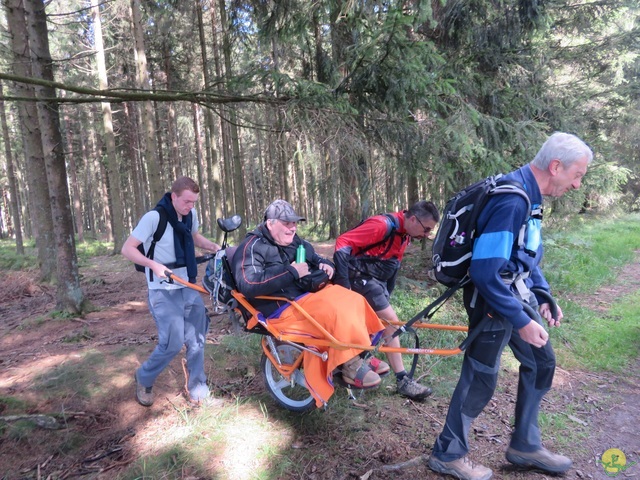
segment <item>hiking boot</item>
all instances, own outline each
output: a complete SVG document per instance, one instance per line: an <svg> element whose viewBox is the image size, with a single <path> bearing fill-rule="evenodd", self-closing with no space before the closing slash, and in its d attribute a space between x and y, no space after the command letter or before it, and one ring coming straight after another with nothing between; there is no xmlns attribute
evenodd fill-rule
<svg viewBox="0 0 640 480"><path fill-rule="evenodd" d="M411 378L407 375L401 379L397 381L397 392L401 395L409 398L415 400L423 400L430 395L431 395L432 391L429 387L424 386L420 384Z"/></svg>
<svg viewBox="0 0 640 480"><path fill-rule="evenodd" d="M342 378L344 382L353 387L360 389L366 389L376 387L381 383L380 376L372 370L369 366L360 356L356 356L342 365Z"/></svg>
<svg viewBox="0 0 640 480"><path fill-rule="evenodd" d="M564 473L572 466L572 462L568 457L553 453L542 447L534 452L522 452L509 447L506 453L506 459L511 463L518 466L527 467L534 467L550 473Z"/></svg>
<svg viewBox="0 0 640 480"><path fill-rule="evenodd" d="M136 386L136 401L143 406L147 406L147 407L152 405L154 400L154 395L152 391L152 387L145 387L139 383L138 383L137 379L137 375L134 374L134 378Z"/></svg>
<svg viewBox="0 0 640 480"><path fill-rule="evenodd" d="M428 467L437 472L451 475L461 480L489 480L492 476L492 470L479 464L474 464L467 456L448 462L441 461L431 455L428 461Z"/></svg>
<svg viewBox="0 0 640 480"><path fill-rule="evenodd" d="M390 366L385 362L377 358L372 356L367 361L368 364L371 370L376 373L380 376L384 376L390 372Z"/></svg>

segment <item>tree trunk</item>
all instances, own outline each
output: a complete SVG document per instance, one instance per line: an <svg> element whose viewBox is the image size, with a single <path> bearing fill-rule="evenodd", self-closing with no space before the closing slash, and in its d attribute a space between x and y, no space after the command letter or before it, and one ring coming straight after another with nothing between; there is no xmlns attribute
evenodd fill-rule
<svg viewBox="0 0 640 480"><path fill-rule="evenodd" d="M84 296L80 287L74 235L66 173L58 107L56 100L56 91L52 87L37 86L36 97L43 100L38 101L38 118L40 123L51 206L57 257L57 309L77 314L83 310ZM32 72L35 78L54 81L48 38L44 0L34 0L25 4L28 18L27 26L32 62Z"/></svg>
<svg viewBox="0 0 640 480"><path fill-rule="evenodd" d="M203 186L203 170L202 166L203 162L203 152L201 131L200 112L200 107L196 104L192 104L193 125L194 129L196 158L197 176L199 185ZM199 209L200 207L200 219L202 224L206 226L206 221L209 217L206 206L206 196L204 196L205 201L200 202Z"/></svg>
<svg viewBox="0 0 640 480"><path fill-rule="evenodd" d="M138 153L139 150L137 141L139 137L136 135L138 122L134 119L135 108L130 108L130 103L126 101L123 105L124 121L124 129L126 137L125 148L126 156L129 160L124 163L130 167L132 188L135 201L132 209L133 223L135 224L149 208L148 200L142 190L142 186L145 184L144 179L144 173L142 167L142 161Z"/></svg>
<svg viewBox="0 0 640 480"><path fill-rule="evenodd" d="M210 184L210 189L209 193L211 201L211 205L215 205L215 218L223 217L224 209L223 205L222 178L220 160L220 153L219 145L216 141L216 134L214 124L213 112L207 107L208 121L208 137L210 138L211 158L211 164L209 167ZM221 29L218 24L215 4L215 0L212 0L210 9L213 37L212 41L214 60L214 65L216 78L221 78L221 69L219 47L218 33ZM221 82L216 82L217 90L222 91L222 87ZM224 138L222 128L219 128L220 138ZM221 126L222 120L218 126ZM243 219L245 223L247 219Z"/></svg>
<svg viewBox="0 0 640 480"><path fill-rule="evenodd" d="M16 252L20 255L24 255L24 250L18 192L12 152L9 131L6 117L4 99L3 86L0 81L0 118L5 148L5 153L7 168L7 178L9 185L11 218L12 220L16 244Z"/></svg>
<svg viewBox="0 0 640 480"><path fill-rule="evenodd" d="M416 177L415 171L414 173L408 174L407 185L407 192L408 206L410 206L417 202L420 198L420 194L417 175Z"/></svg>
<svg viewBox="0 0 640 480"><path fill-rule="evenodd" d="M231 106L228 111L229 119L229 127L232 158L232 170L233 182L232 189L235 202L235 213L246 219L245 193L244 180L242 169L242 160L240 153L237 119L235 108ZM226 75L230 77L232 73L231 60L231 46L228 34L228 24L224 1L219 1L221 17L220 17L223 33L223 53ZM243 222L238 231L239 238L244 238L246 231L246 222Z"/></svg>
<svg viewBox="0 0 640 480"><path fill-rule="evenodd" d="M28 190L31 215L30 220L31 229L36 240L40 270L40 280L49 281L55 276L56 256L53 232L53 223L50 199L48 193L43 147L37 110L35 102L18 102L19 117L23 135L23 143L25 152ZM6 13L14 59L13 70L16 75L28 77L32 77L29 52L29 38L27 33L25 12L22 0L3 0ZM27 98L35 98L35 91L32 86L22 83L16 83L15 88L18 95Z"/></svg>
<svg viewBox="0 0 640 480"><path fill-rule="evenodd" d="M119 164L116 152L111 106L108 102L102 102L103 137L106 148L106 168L109 179L110 216L114 241L113 254L119 253L125 240L124 217L124 210L122 202L122 194L119 170ZM100 8L97 4L91 7L91 12L93 20L94 42L99 82L99 89L104 90L109 89L102 33L100 12Z"/></svg>
<svg viewBox="0 0 640 480"><path fill-rule="evenodd" d="M229 113L227 107L223 106L221 109L223 114L220 117L221 147L222 156L221 177L222 196L223 210L225 215L236 214L235 200L232 196L233 189L232 162L230 126L226 119Z"/></svg>
<svg viewBox="0 0 640 480"><path fill-rule="evenodd" d="M177 178L182 175L182 165L178 143L177 126L175 107L174 102L168 102L167 106L168 110L167 126L169 154L169 159L172 177ZM171 59L171 53L169 44L166 39L162 42L163 56L164 61L163 64L164 72L166 76L167 86L167 90L173 90L173 79Z"/></svg>
<svg viewBox="0 0 640 480"><path fill-rule="evenodd" d="M90 154L90 158L94 159L94 164L95 180L99 179L94 187L94 196L99 202L98 208L99 212L96 223L96 231L103 232L102 238L106 238L110 241L114 240L111 228L112 224L110 214L108 193L109 185L108 175L105 169L104 163L102 160L102 146L96 133L93 129L89 131ZM99 123L97 110L92 107L93 124Z"/></svg>
<svg viewBox="0 0 640 480"><path fill-rule="evenodd" d="M83 216L82 211L82 205L80 192L80 188L77 177L77 168L73 146L73 126L68 114L68 109L63 115L63 128L66 133L65 137L67 148L67 157L69 164L69 177L71 185L73 211L75 230L80 243L84 242Z"/></svg>
<svg viewBox="0 0 640 480"><path fill-rule="evenodd" d="M325 186L325 192L327 205L324 211L328 212L329 234L329 238L336 238L341 233L340 226L340 221L339 208L340 204L338 184L338 171L337 162L334 158L336 154L333 148L328 147L324 156L326 164L325 170L326 174Z"/></svg>
<svg viewBox="0 0 640 480"><path fill-rule="evenodd" d="M143 133L142 137L143 141L143 158L146 163L151 200L154 204L161 198L164 193L163 183L161 176L161 168L157 156L157 146L154 121L153 106L152 101L143 101L141 111L141 120ZM149 74L147 66L147 61L145 52L144 35L139 0L131 0L130 7L130 14L135 46L134 50L136 67L136 79L137 87L142 90L150 90Z"/></svg>
<svg viewBox="0 0 640 480"><path fill-rule="evenodd" d="M88 151L84 134L79 136L81 155L85 166L84 185L84 198L85 212L87 216L87 229L92 239L97 240L96 211L98 204L95 193L95 185L97 174L94 170L93 160Z"/></svg>

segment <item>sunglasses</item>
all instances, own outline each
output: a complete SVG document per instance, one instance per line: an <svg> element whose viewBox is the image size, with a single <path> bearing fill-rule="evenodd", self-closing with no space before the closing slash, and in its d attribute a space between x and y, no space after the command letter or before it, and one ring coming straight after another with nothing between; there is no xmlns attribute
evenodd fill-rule
<svg viewBox="0 0 640 480"><path fill-rule="evenodd" d="M425 226L420 219L416 216L414 216L414 217L423 229L425 235L428 235L432 230L432 228L430 227L425 227Z"/></svg>

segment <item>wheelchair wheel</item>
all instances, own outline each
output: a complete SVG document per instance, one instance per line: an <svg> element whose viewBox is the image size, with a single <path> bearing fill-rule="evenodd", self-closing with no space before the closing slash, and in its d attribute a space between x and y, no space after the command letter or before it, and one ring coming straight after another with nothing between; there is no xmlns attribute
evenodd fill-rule
<svg viewBox="0 0 640 480"><path fill-rule="evenodd" d="M301 368L295 370L291 375L290 381L283 377L266 354L262 353L261 366L265 381L265 386L278 405L290 411L301 413L310 411L315 408L315 401L307 388L303 373ZM302 354L300 350L291 345L276 343L277 352L280 359L283 364L291 364Z"/></svg>

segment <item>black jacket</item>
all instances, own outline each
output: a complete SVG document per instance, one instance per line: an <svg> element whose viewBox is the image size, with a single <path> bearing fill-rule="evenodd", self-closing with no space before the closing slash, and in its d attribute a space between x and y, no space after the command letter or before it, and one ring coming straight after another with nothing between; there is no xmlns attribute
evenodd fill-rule
<svg viewBox="0 0 640 480"><path fill-rule="evenodd" d="M231 264L238 290L248 298L252 305L267 317L285 303L258 299L254 297L266 295L277 296L294 299L306 292L297 285L298 276L297 271L290 265L295 261L296 251L299 245L304 245L306 252L306 258L311 270L318 268L320 263L326 263L333 266L330 261L319 256L310 243L302 239L296 234L291 244L285 247L276 245L264 222L246 236L245 240L238 246Z"/></svg>

